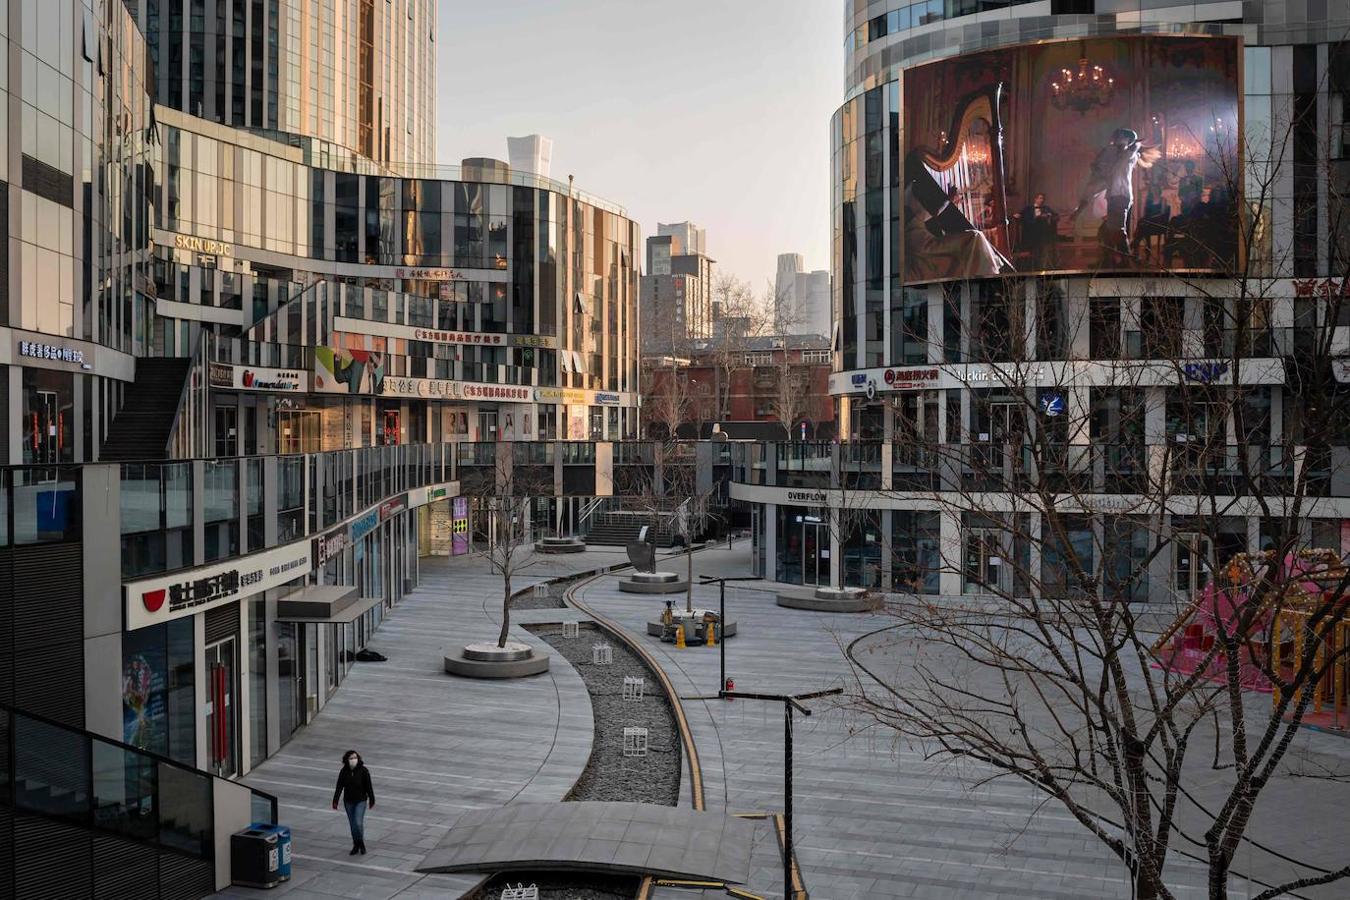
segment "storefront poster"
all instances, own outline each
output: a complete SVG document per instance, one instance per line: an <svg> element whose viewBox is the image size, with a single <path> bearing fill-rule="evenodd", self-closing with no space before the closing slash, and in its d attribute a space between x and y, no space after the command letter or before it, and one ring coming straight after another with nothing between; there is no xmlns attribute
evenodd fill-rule
<svg viewBox="0 0 1350 900"><path fill-rule="evenodd" d="M384 353L360 349L320 346L314 348L314 391L319 392L370 395L379 395L384 392L385 370L386 362Z"/></svg>
<svg viewBox="0 0 1350 900"><path fill-rule="evenodd" d="M1240 122L1239 38L1153 35L1046 42L959 56L906 70L903 82L903 234L904 280L911 283L1032 272L1228 270L1237 262Z"/></svg>
<svg viewBox="0 0 1350 900"><path fill-rule="evenodd" d="M163 752L167 744L167 721L165 697L166 675L165 653L161 641L157 647L142 649L124 658L122 678L123 720L123 742L142 749Z"/></svg>
<svg viewBox="0 0 1350 900"><path fill-rule="evenodd" d="M468 530L469 521L468 498L464 497L457 497L452 499L452 530L451 555L455 556L467 554L469 549Z"/></svg>

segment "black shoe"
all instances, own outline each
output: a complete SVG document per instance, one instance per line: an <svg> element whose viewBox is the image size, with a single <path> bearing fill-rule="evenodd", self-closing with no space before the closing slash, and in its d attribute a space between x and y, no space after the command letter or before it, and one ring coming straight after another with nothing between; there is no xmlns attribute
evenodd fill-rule
<svg viewBox="0 0 1350 900"><path fill-rule="evenodd" d="M363 841L358 844L359 851L361 855L365 855L367 852L366 847Z"/></svg>
<svg viewBox="0 0 1350 900"><path fill-rule="evenodd" d="M360 852L359 848L359 844L354 844L352 848L349 852L349 855L356 855Z"/></svg>

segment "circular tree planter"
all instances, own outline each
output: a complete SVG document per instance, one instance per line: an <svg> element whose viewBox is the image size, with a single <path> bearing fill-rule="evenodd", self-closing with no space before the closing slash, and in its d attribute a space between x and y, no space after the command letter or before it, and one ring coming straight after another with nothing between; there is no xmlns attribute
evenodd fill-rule
<svg viewBox="0 0 1350 900"><path fill-rule="evenodd" d="M681 606L673 609L676 625L688 622L693 623L693 634L687 633L691 630L686 628L686 642L690 644L703 644L707 639L701 630L704 613L716 611L697 608L693 609L691 613L687 613ZM734 637L737 633L737 624L735 620L730 620L717 630L717 640ZM664 632L664 624L658 619L647 623L647 631L650 636L662 636Z"/></svg>
<svg viewBox="0 0 1350 900"><path fill-rule="evenodd" d="M586 549L586 543L578 537L546 537L535 543L534 548L536 552L547 554L583 553Z"/></svg>
<svg viewBox="0 0 1350 900"><path fill-rule="evenodd" d="M549 667L549 654L542 653L523 643L508 641L505 647L499 648L495 642L482 642L469 644L451 654L444 656L444 668L447 673L458 676L485 679L504 679L525 677L545 673Z"/></svg>
<svg viewBox="0 0 1350 900"><path fill-rule="evenodd" d="M636 572L619 580L618 587L621 592L641 594L660 594L681 593L686 591L688 587L688 581L680 578L676 573L668 572Z"/></svg>
<svg viewBox="0 0 1350 900"><path fill-rule="evenodd" d="M873 611L879 607L879 599L861 588L851 587L842 588L820 587L812 591L778 593L775 601L780 607L820 612L841 613L859 613Z"/></svg>

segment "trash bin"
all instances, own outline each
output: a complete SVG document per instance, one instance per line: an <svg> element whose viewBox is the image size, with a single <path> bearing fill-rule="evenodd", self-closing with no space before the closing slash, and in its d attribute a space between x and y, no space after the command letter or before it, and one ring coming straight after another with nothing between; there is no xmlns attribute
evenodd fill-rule
<svg viewBox="0 0 1350 900"><path fill-rule="evenodd" d="M280 882L279 873L281 855L280 850L280 839L276 832L268 829L251 827L231 835L231 880L233 885L260 888L272 888Z"/></svg>
<svg viewBox="0 0 1350 900"><path fill-rule="evenodd" d="M278 872L278 880L282 882L290 880L292 872L292 837L289 827L260 822L250 824L250 830L260 830L275 834L278 839L278 855L279 859Z"/></svg>

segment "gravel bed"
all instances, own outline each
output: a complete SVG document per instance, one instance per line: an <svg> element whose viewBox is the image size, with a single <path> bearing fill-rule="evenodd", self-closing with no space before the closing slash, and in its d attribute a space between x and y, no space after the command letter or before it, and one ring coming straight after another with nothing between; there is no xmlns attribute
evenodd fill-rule
<svg viewBox="0 0 1350 900"><path fill-rule="evenodd" d="M564 875L545 873L515 873L508 875L498 875L472 895L471 900L499 900L503 888L522 884L526 886L538 885L540 900L632 900L639 887L640 879L629 876L580 875Z"/></svg>
<svg viewBox="0 0 1350 900"><path fill-rule="evenodd" d="M613 640L592 623L580 623L578 638L563 639L561 624L526 625L522 626L546 641L578 670L590 695L595 725L593 752L579 781L566 800L631 801L673 806L679 802L682 749L673 711L656 678L639 656L622 643ZM633 759L623 755L623 728L635 726L648 728L648 755ZM636 702L623 700L623 682L625 675L645 678L644 699ZM592 661L592 645L603 642L613 647L613 662L609 665L595 665Z"/></svg>
<svg viewBox="0 0 1350 900"><path fill-rule="evenodd" d="M515 594L511 605L511 609L527 610L565 608L566 605L563 598L568 586L566 583L541 583Z"/></svg>

